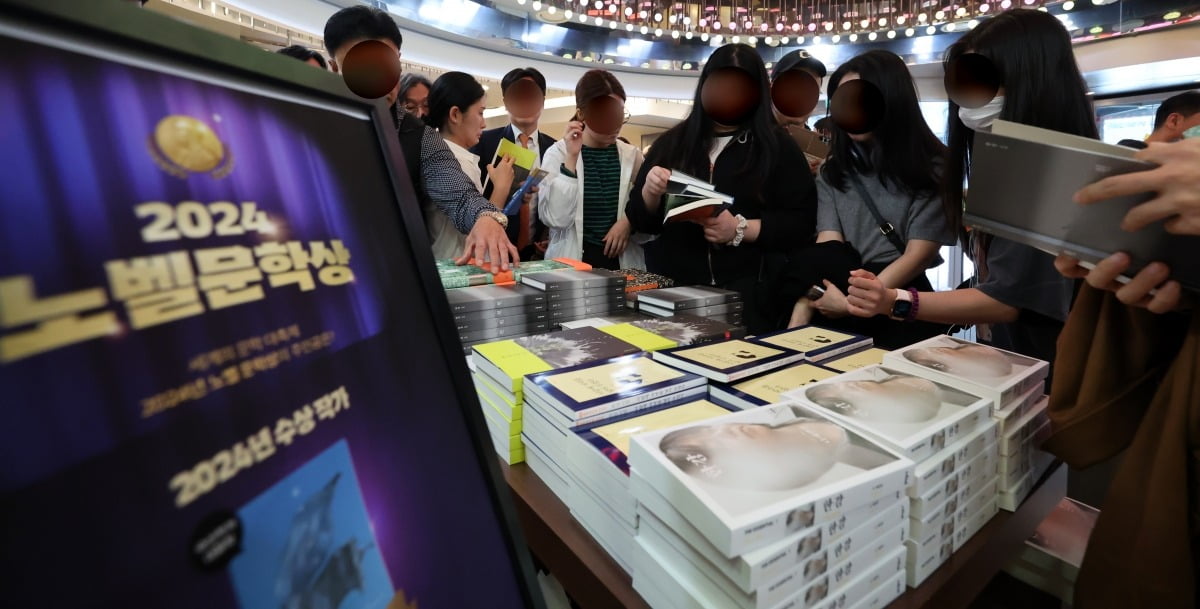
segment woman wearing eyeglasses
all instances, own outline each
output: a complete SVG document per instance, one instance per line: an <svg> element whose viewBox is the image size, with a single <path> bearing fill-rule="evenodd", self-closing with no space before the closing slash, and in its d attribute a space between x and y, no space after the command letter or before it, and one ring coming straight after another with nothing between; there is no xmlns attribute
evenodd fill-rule
<svg viewBox="0 0 1200 609"><path fill-rule="evenodd" d="M621 128L628 118L624 108L626 97L623 87L613 74L596 68L585 73L577 83L575 94L578 111L567 127L564 137L553 145L543 158L542 167L550 173L539 193L538 214L550 231L550 241L545 255L547 259L562 257L579 259L597 268L614 269L646 269L640 235L634 235L625 211L633 179L641 167L643 156L639 149L618 140Z"/></svg>

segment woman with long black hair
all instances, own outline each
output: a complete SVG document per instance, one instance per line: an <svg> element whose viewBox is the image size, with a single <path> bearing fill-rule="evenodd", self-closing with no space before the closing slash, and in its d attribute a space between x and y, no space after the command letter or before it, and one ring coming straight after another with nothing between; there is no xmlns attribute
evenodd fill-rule
<svg viewBox="0 0 1200 609"><path fill-rule="evenodd" d="M711 55L700 76L690 116L661 136L652 146L634 184L626 211L635 231L660 236L646 246L647 270L671 277L680 285L696 284L711 285L740 292L745 302L744 318L749 331L755 333L775 329L778 317L767 309L772 263L788 250L813 241L817 196L811 172L797 170L808 166L806 159L792 139L777 125L772 114L767 71L758 53L748 45L734 44L721 47ZM713 217L697 222L665 222L663 199L673 169L708 182L734 199L732 206Z"/></svg>
<svg viewBox="0 0 1200 609"><path fill-rule="evenodd" d="M853 134L835 123L832 127L831 152L817 176L818 202L817 243L838 242L850 244L861 259L861 267L876 274L885 287L933 291L924 271L937 261L940 247L957 242L957 232L941 211L940 169L946 149L927 126L919 107L916 86L904 62L894 53L879 50L863 53L842 64L829 80L828 95L831 101L845 85L879 92L883 111L869 131ZM899 348L941 332L935 324L903 324L880 318L869 320L850 318L832 325L873 336L880 347ZM831 319L847 317L846 298L840 287L853 268L846 268L840 277L824 278L825 295L811 304L806 297L797 303L789 326L807 324L814 308ZM820 249L798 259L800 264L831 249Z"/></svg>
<svg viewBox="0 0 1200 609"><path fill-rule="evenodd" d="M952 227L961 226L965 184L971 172L970 152L975 131L989 129L995 118L1086 137L1099 137L1085 83L1074 58L1069 34L1054 16L1034 10L1020 9L1003 12L987 20L955 42L946 52L945 63L951 71L962 57L972 53L981 56L997 74L1001 85L991 101L977 108L960 107L954 100L949 102L948 158L942 183L944 212ZM866 317L908 312L905 318L951 324L986 324L980 337L998 347L1052 362L1055 355L1055 345L1070 308L1076 283L1059 275L1054 266L1054 257L1026 245L972 232L970 246L977 268L976 282L972 288L941 292L909 292L888 287L881 278L865 270L855 271L849 283L848 306L850 313Z"/></svg>

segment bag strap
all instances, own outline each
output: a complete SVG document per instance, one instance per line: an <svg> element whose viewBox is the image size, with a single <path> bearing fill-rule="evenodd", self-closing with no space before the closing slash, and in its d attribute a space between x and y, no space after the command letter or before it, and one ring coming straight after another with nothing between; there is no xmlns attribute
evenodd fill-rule
<svg viewBox="0 0 1200 609"><path fill-rule="evenodd" d="M905 244L896 233L894 227L891 223L884 219L856 173L849 172L849 177L855 189L875 219L878 224L878 229L882 233L902 256L905 252Z"/></svg>

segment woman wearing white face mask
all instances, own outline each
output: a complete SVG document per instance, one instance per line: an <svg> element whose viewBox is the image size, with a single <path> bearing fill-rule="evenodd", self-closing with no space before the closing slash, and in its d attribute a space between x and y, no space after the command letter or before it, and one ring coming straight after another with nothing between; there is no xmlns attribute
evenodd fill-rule
<svg viewBox="0 0 1200 609"><path fill-rule="evenodd" d="M1035 10L1019 9L998 14L964 36L946 51L947 69L977 60L980 65L974 71L988 70L1000 83L999 90L982 87L951 91L951 97L975 107L967 108L950 101L949 146L943 189L944 212L953 226L961 226L964 197L963 187L970 174L969 152L975 131L989 129L996 118L1093 138L1098 135L1084 81L1073 56L1069 34L1055 17ZM851 276L848 301L851 314L867 317L882 315L951 324L980 324L981 337L997 347L1053 362L1056 342L1071 305L1076 283L1057 273L1052 255L997 237L972 234L968 244L978 271L972 288L936 293L901 293L887 288L870 272L857 271Z"/></svg>

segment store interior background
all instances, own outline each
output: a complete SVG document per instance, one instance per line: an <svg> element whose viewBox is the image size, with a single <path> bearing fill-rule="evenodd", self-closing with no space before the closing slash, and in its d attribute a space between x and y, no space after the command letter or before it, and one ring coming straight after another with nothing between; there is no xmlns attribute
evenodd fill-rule
<svg viewBox="0 0 1200 609"><path fill-rule="evenodd" d="M806 32L801 45L789 27L760 30L763 20L771 21L772 7L795 4L784 0L745 0L741 2L619 0L390 0L366 0L362 2L391 12L404 33L403 70L435 79L445 71L458 70L473 74L485 87L488 128L507 124L498 80L513 67L534 66L546 76L549 90L539 130L558 139L574 112L573 85L586 70L599 67L613 71L627 89L630 120L621 135L644 149L690 111L698 73L711 49L731 41L755 44L770 67L774 60L798 47L823 60L831 74L841 62L867 49L886 48L904 57L918 86L922 111L934 134L944 138L947 109L940 52L991 9L985 1L886 0L835 3L828 9L870 18L852 24L848 19L828 32ZM1054 13L1072 33L1078 62L1096 102L1101 138L1108 143L1148 136L1158 103L1174 91L1200 87L1200 6L1175 0L1018 0ZM297 43L325 53L320 33L327 18L341 8L361 3L357 0L148 0L145 7L272 51ZM972 265L957 246L941 251L945 264L927 272L936 290L951 289L973 274ZM705 15L728 21L732 11L753 21L755 31L711 37L695 27ZM928 12L932 21L943 4L947 21L936 25L897 22L898 11ZM824 91L810 122L825 114Z"/></svg>

